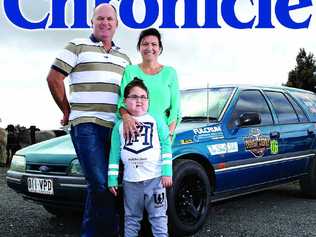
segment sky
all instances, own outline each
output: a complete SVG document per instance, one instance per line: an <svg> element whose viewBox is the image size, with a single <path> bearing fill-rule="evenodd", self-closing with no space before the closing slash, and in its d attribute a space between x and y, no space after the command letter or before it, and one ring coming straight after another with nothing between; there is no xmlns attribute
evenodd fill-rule
<svg viewBox="0 0 316 237"><path fill-rule="evenodd" d="M300 48L305 48L306 52L316 53L315 31L316 27L316 6L292 11L291 16L297 21L305 19L312 13L311 21L308 29L290 30L278 23L274 13L274 7L276 0L272 0L272 19L275 29L255 29L239 30L231 28L222 20L220 10L218 10L220 29L161 29L164 51L158 60L161 64L173 66L177 72L181 89L203 87L215 85L240 83L241 84L268 85L278 86L287 82L288 72L294 68L296 64L295 60ZM4 128L9 124L19 125L28 127L34 125L41 129L59 129L62 115L51 96L45 80L53 60L69 40L90 36L91 29L80 30L76 29L48 29L32 31L19 28L10 22L4 13L3 0L0 0L0 67L1 71L0 84L0 127ZM115 43L124 49L135 64L141 62L141 58L136 49L137 38L140 30L127 27L119 20L119 25L114 39ZM31 21L41 20L50 10L52 0L19 0L20 7L24 16ZM237 0L235 10L239 19L246 21L258 14L258 0L254 0L254 6L250 5L250 0ZM142 21L145 13L144 0L134 0L133 10L136 20ZM184 22L184 0L178 0L176 11L176 23L181 26ZM203 25L205 8L204 0L198 0L198 22ZM71 23L73 19L73 1L69 0L66 11L67 22ZM153 27L159 28L162 21L162 0L158 0L160 12L159 17ZM88 20L91 16L94 1L88 1ZM113 0L112 3L118 8L121 1ZM291 4L298 4L300 0L289 0ZM69 82L66 78L65 82L66 88ZM223 1L218 0L219 4Z"/></svg>

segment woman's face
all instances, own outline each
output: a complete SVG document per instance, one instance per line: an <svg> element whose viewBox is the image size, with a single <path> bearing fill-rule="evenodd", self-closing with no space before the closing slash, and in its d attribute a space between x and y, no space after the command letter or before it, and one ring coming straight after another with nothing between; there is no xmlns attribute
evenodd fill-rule
<svg viewBox="0 0 316 237"><path fill-rule="evenodd" d="M140 44L140 48L139 49L143 59L144 60L148 61L157 60L158 57L161 49L159 45L159 41L157 37L155 36L150 35L143 38Z"/></svg>

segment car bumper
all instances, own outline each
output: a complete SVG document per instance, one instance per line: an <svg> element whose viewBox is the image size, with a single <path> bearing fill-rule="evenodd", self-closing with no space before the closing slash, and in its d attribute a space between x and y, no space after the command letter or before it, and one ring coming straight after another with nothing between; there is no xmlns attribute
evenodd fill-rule
<svg viewBox="0 0 316 237"><path fill-rule="evenodd" d="M62 176L27 173L8 170L7 172L6 179L8 187L9 187L17 192L22 194L25 199L34 201L44 205L63 207L69 208L80 209L83 207L85 195L85 192L87 185L84 177L70 176ZM41 194L37 193L29 192L27 182L27 178L32 178L49 179L53 181L53 194Z"/></svg>

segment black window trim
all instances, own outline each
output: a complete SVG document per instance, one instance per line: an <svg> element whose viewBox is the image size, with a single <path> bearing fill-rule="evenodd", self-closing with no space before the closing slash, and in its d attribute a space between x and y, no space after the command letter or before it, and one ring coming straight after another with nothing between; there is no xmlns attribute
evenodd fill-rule
<svg viewBox="0 0 316 237"><path fill-rule="evenodd" d="M275 114L277 122L277 123L274 124L279 125L290 125L294 124L309 123L309 117L307 116L304 110L297 102L297 101L294 100L299 107L300 107L303 112L305 116L308 120L307 122L301 122L299 118L298 114L290 100L288 98L288 93L286 91L280 90L276 90L264 89L263 91L265 95L269 101L269 105L273 110L273 117ZM291 106L293 110L294 111L297 118L297 122L287 123L280 123L276 112L274 109L273 104L266 93L266 92L270 92L279 93L283 94L286 99ZM293 99L293 96L290 97Z"/></svg>

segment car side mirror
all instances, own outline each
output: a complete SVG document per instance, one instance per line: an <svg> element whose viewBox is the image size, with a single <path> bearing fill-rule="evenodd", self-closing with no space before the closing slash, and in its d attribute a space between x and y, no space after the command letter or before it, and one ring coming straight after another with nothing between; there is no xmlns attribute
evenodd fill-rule
<svg viewBox="0 0 316 237"><path fill-rule="evenodd" d="M239 118L238 125L239 127L243 126L256 125L261 123L261 121L260 114L259 114L255 112L251 112L247 113L243 113Z"/></svg>

